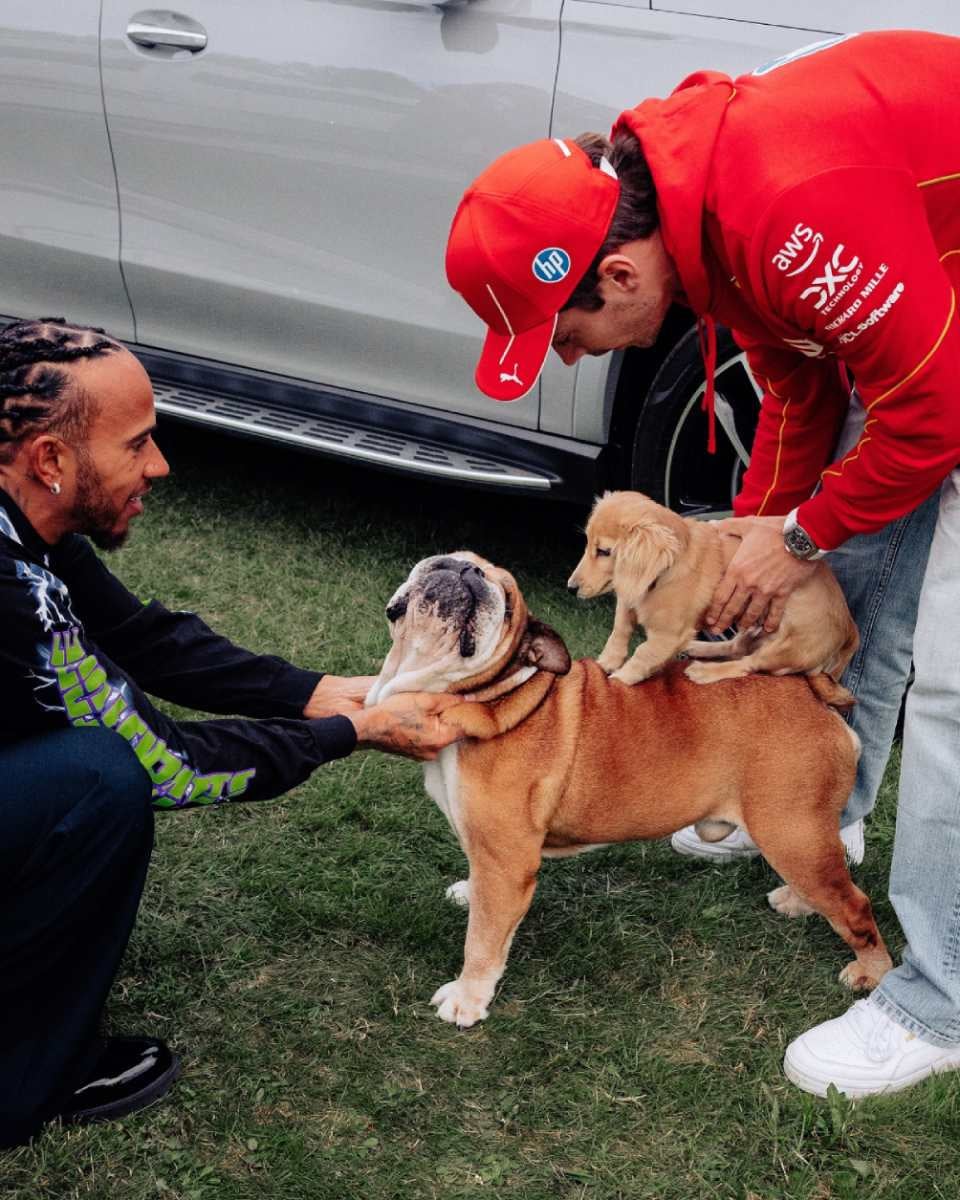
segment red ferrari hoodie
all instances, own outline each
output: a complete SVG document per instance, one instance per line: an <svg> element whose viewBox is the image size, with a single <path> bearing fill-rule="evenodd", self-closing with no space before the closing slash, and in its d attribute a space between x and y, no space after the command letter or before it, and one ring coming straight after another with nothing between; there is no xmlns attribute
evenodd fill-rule
<svg viewBox="0 0 960 1200"><path fill-rule="evenodd" d="M750 467L735 505L736 515L785 513L799 505L798 521L821 548L832 549L854 534L872 531L917 507L960 461L960 337L956 299L960 270L960 103L955 99L960 70L960 39L915 32L857 34L820 43L735 79L713 71L690 75L667 100L649 99L617 120L640 139L656 184L664 243L677 268L687 302L698 315L729 325L764 393ZM830 462L849 401L841 363L849 368L868 414L857 446L839 461Z"/></svg>

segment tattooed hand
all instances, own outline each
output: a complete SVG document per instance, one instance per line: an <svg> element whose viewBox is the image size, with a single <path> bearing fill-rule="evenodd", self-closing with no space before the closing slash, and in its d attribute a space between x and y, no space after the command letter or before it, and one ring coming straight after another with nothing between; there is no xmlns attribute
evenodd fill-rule
<svg viewBox="0 0 960 1200"><path fill-rule="evenodd" d="M358 748L370 747L422 760L434 759L441 749L463 736L462 730L444 722L442 714L447 708L463 704L462 697L443 694L405 693L392 696L380 704L360 712L347 714L357 730Z"/></svg>

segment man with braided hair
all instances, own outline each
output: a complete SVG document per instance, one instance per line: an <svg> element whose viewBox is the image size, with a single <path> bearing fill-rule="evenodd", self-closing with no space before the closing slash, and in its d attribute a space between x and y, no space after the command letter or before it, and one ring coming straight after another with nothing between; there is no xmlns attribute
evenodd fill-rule
<svg viewBox="0 0 960 1200"><path fill-rule="evenodd" d="M106 1119L137 1110L164 1094L178 1073L178 1060L158 1038L99 1038L99 1018L135 919L152 847L152 810L275 797L301 782L318 766L364 745L429 759L458 735L440 716L453 697L406 695L363 710L370 679L326 676L238 648L189 612L171 612L155 601L144 605L111 574L81 534L107 549L121 545L154 480L168 475L169 467L154 441L155 415L150 381L135 356L102 331L67 324L60 318L16 323L0 333L0 869L0 1147L22 1144L55 1116L68 1121ZM145 693L214 713L242 713L244 717L176 723L156 709Z"/></svg>
<svg viewBox="0 0 960 1200"><path fill-rule="evenodd" d="M852 722L864 745L856 787L843 817L845 845L856 862L863 857L863 824L881 781L913 655L917 675L907 701L890 894L908 941L903 960L870 997L792 1041L784 1070L796 1085L823 1096L831 1084L853 1097L904 1088L938 1071L960 1068L960 549L960 320L960 132L956 95L960 39L902 31L850 35L813 44L735 79L709 69L689 76L665 99L652 98L620 114L608 139L544 140L503 154L468 188L453 221L447 253L447 278L489 327L475 380L494 399L515 400L534 386L551 346L568 366L589 354L653 345L671 303L682 304L699 320L706 371L705 404L711 431L716 321L730 327L764 393L752 455L727 531L743 539L705 615L709 627L777 628L787 598L828 551L860 631L862 643L843 680L859 698ZM743 830L711 847L690 828L673 836L676 850L717 860L759 853Z"/></svg>

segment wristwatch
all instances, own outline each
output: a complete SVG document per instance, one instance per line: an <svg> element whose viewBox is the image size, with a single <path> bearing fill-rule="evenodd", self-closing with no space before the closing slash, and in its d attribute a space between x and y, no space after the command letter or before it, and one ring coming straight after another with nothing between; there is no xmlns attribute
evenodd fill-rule
<svg viewBox="0 0 960 1200"><path fill-rule="evenodd" d="M789 513L785 519L783 530L783 538L785 549L797 559L807 561L823 558L827 551L819 549L811 537L797 522L797 508Z"/></svg>

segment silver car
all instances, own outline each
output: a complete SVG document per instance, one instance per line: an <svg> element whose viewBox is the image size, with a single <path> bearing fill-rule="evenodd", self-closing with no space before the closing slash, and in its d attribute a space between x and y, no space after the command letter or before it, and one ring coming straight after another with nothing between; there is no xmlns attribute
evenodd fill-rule
<svg viewBox="0 0 960 1200"><path fill-rule="evenodd" d="M446 231L463 188L499 152L527 140L608 128L618 112L648 95L665 95L689 72L706 66L736 74L832 32L903 25L960 33L960 5L940 0L864 0L520 0L186 0L185 10L140 9L130 0L4 0L0 8L0 99L3 135L0 186L0 311L9 317L54 314L107 328L140 354L155 381L158 410L173 418L404 472L536 495L584 499L609 483L637 486L684 512L726 512L749 453L759 400L730 336L721 336L718 375L719 454L707 457L702 366L689 314L673 312L656 347L563 366L554 359L534 391L516 404L498 405L476 392L471 378L483 329L444 278Z"/></svg>

